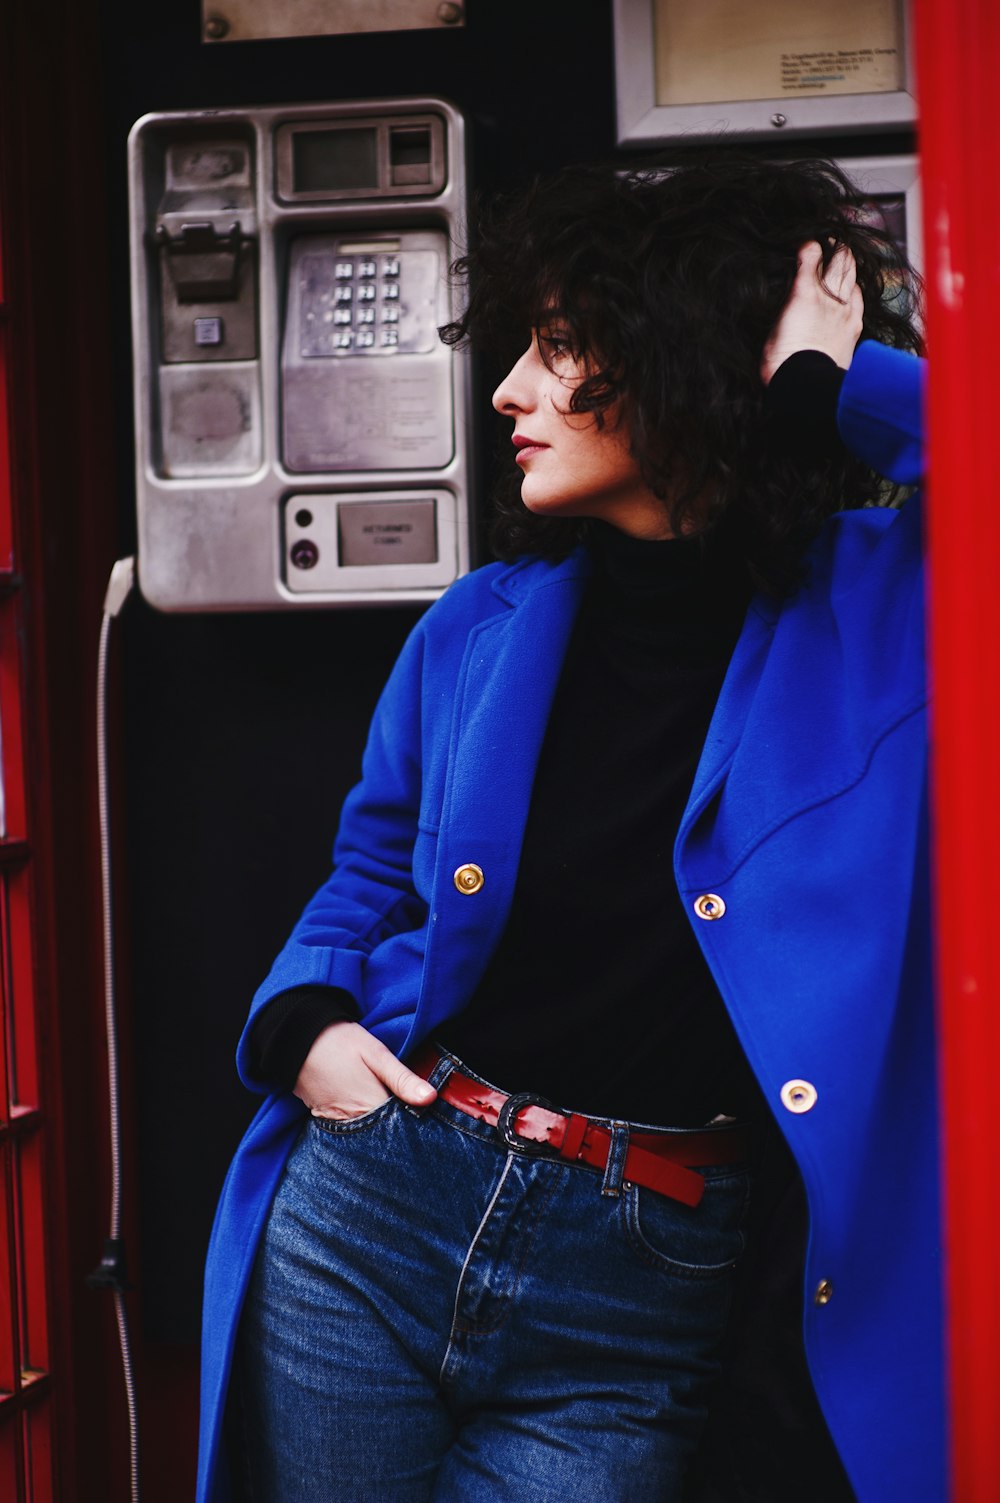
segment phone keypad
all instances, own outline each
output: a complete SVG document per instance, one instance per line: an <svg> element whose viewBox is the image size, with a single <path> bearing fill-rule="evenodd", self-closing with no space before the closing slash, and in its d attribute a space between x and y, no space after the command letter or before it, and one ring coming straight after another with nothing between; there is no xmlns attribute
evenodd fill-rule
<svg viewBox="0 0 1000 1503"><path fill-rule="evenodd" d="M401 315L412 314L405 301L406 257L395 254L326 257L318 254L303 260L300 286L302 330L302 354L307 357L344 352L397 352L401 341Z"/></svg>

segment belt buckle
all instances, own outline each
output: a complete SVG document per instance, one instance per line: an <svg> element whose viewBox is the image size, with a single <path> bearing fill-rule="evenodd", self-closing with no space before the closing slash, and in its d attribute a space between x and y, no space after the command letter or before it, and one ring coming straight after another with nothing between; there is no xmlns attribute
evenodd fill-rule
<svg viewBox="0 0 1000 1503"><path fill-rule="evenodd" d="M520 1111L529 1106L536 1106L562 1117L567 1116L545 1098L538 1094L529 1092L523 1092L510 1095L499 1110L497 1122L497 1127L506 1145L515 1151L529 1153L547 1149L551 1147L548 1143L536 1139L523 1137L517 1130L515 1125L516 1117Z"/></svg>

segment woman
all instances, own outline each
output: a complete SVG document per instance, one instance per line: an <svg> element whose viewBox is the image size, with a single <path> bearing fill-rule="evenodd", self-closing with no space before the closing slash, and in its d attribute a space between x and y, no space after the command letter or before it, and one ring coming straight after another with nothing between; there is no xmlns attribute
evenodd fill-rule
<svg viewBox="0 0 1000 1503"><path fill-rule="evenodd" d="M780 1470L737 1478L741 1456L791 1456L803 1424L786 1386L757 1383L767 1354L740 1355L733 1275L752 1224L747 1264L765 1279L778 1341L802 1235L792 1212L797 1181L775 1176L776 1118L806 1187L811 1217L803 1321L813 1383L857 1498L943 1496L923 755L919 521L913 506L887 511L884 482L915 480L919 363L858 334L914 349L895 251L859 217L849 185L824 164L775 165L721 156L667 175L570 172L483 220L468 314L443 334L518 349L493 404L511 423L521 495L501 512L498 547L510 559L462 579L421 621L402 652L374 718L361 782L345 803L332 877L312 900L256 999L239 1054L246 1083L273 1092L247 1135L225 1187L207 1273L202 1498L226 1495L216 1437L241 1301L230 1443L248 1496L271 1500L680 1500L684 1490L773 1499ZM695 1458L723 1360L744 1416L761 1403L753 1446L723 1422L729 1480L712 1482ZM742 1329L761 1331L760 1303L742 1293Z"/></svg>

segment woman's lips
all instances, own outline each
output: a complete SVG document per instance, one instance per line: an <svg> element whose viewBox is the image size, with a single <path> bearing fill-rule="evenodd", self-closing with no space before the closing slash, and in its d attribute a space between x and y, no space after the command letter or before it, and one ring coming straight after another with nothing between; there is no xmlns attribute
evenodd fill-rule
<svg viewBox="0 0 1000 1503"><path fill-rule="evenodd" d="M513 438L513 442L517 451L515 455L515 462L520 463L550 447L545 444L536 442L524 436L515 434Z"/></svg>

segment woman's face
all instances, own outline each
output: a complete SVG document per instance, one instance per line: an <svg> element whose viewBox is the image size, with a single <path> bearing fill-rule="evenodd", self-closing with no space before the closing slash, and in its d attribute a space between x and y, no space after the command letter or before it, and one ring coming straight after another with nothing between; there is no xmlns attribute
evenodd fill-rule
<svg viewBox="0 0 1000 1503"><path fill-rule="evenodd" d="M643 481L621 413L611 409L599 428L595 413L569 411L572 393L588 372L571 350L560 324L554 321L533 333L531 343L493 395L493 408L514 420L515 460L524 473L520 497L528 510L541 515L599 518L636 537L654 539L672 536L664 506Z"/></svg>

